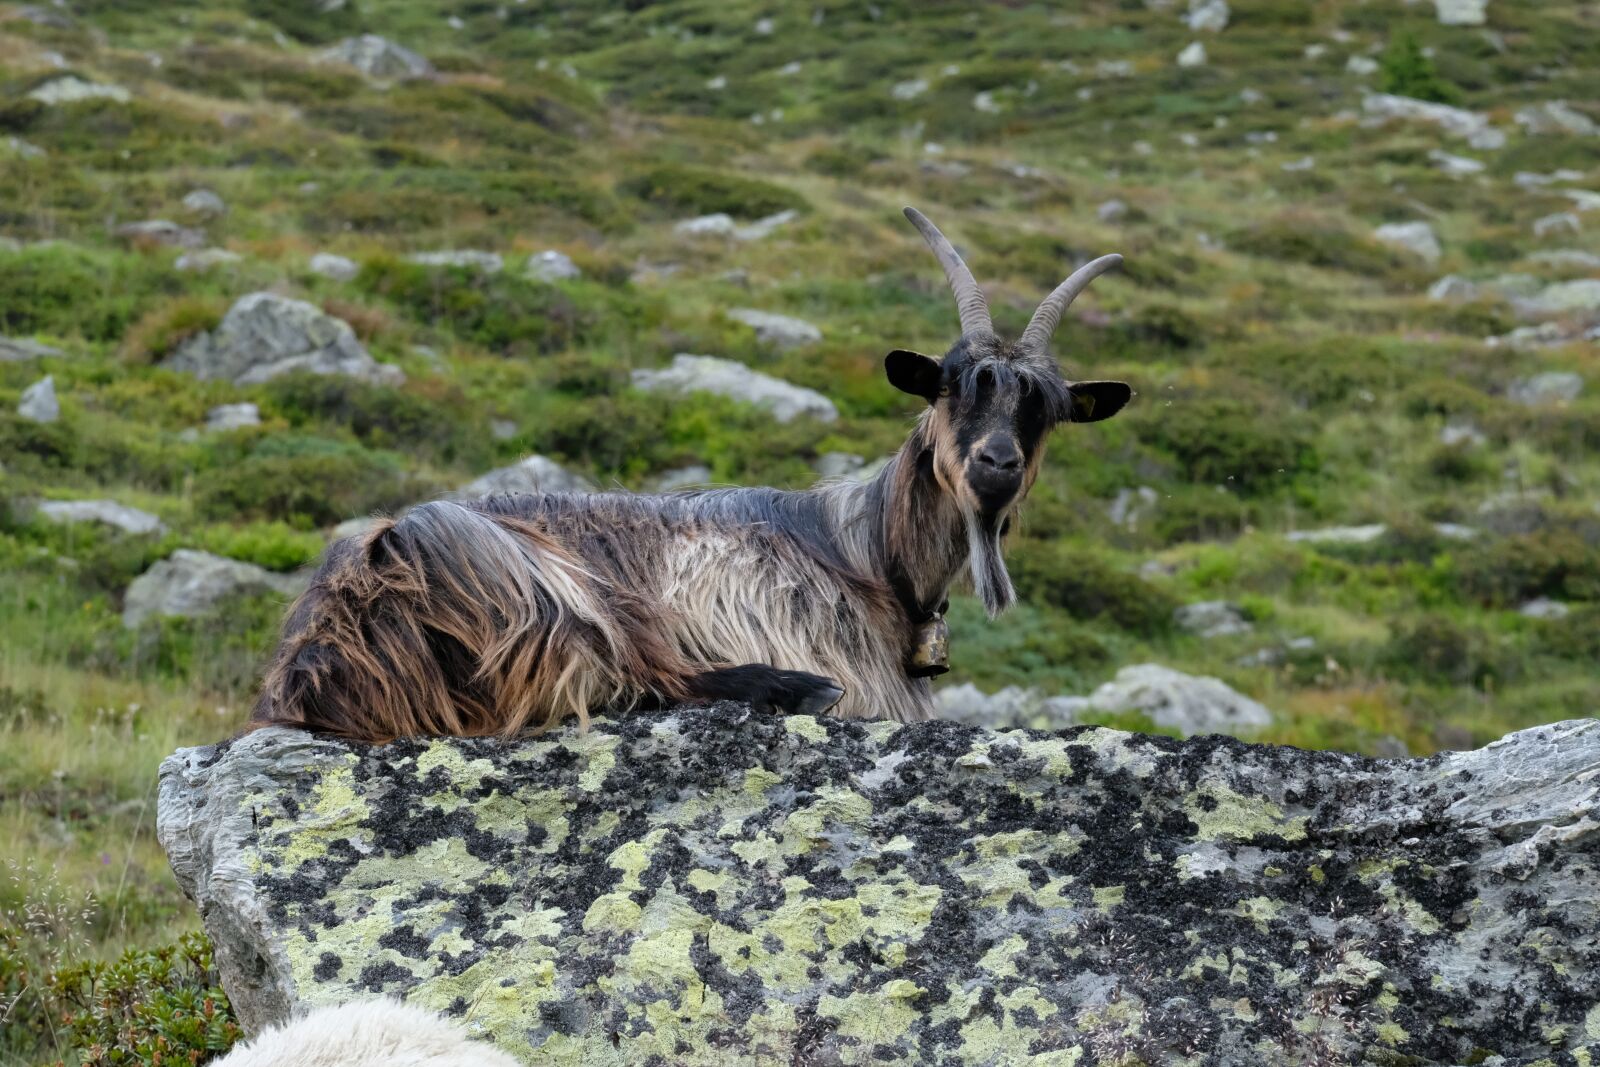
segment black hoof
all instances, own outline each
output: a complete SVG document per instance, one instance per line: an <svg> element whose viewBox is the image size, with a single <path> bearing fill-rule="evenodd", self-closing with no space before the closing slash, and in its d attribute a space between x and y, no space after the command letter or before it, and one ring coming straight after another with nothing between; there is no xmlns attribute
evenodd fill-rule
<svg viewBox="0 0 1600 1067"><path fill-rule="evenodd" d="M745 701L760 711L787 714L821 715L835 705L844 696L844 689L833 679L807 672L782 670L761 663L708 672L693 679L693 690L702 697Z"/></svg>

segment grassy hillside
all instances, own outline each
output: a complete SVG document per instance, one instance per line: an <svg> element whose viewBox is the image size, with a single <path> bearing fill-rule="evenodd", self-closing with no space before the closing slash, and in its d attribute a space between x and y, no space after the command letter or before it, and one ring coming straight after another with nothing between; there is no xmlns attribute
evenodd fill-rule
<svg viewBox="0 0 1600 1067"><path fill-rule="evenodd" d="M992 626L968 600L954 607L954 680L1083 694L1127 664L1154 661L1219 677L1274 709L1268 740L1363 751L1464 747L1534 723L1594 713L1600 640L1600 363L1581 314L1547 314L1555 344L1485 344L1527 323L1515 298L1599 274L1600 139L1592 73L1600 67L1600 13L1583 2L1493 0L1486 28L1439 25L1430 3L1236 0L1224 31L1190 31L1183 5L1133 0L1065 5L826 0L797 4L737 0L321 3L316 0L73 0L65 7L0 5L0 337L38 341L58 354L0 362L0 856L56 872L0 876L0 911L58 906L0 967L0 1020L27 953L109 953L194 927L152 836L154 768L174 746L211 741L238 727L281 606L263 596L202 620L120 624L123 590L154 561L189 546L288 572L314 559L337 522L419 500L537 451L600 483L639 488L671 469L703 463L720 483L805 486L823 453L883 456L903 437L915 406L881 380L881 355L895 346L939 352L955 337L955 312L937 269L898 208L918 204L965 249L1005 331L1019 330L1039 298L1085 256L1120 250L1128 264L1081 299L1055 342L1069 375L1128 379L1139 395L1117 420L1059 431L1011 559L1024 605ZM261 288L308 300L349 322L374 356L407 372L400 388L299 374L244 388L161 368L164 358ZM711 396L665 402L630 389L630 369L663 365L678 351L727 356L833 398L841 421L783 424ZM1374 121L1363 96L1378 89L1445 101L1484 114L1506 143L1483 150L1427 121ZM334 41L372 31L426 55L437 75L388 85L318 57ZM112 498L158 515L168 532L144 537L44 520L38 500ZM175 221L241 258L203 272L178 269L180 250L115 231L154 217ZM821 343L780 351L725 314L738 306L798 315L822 329ZM1204 640L1172 624L1175 606L1218 598L1239 605L1252 632ZM678 233L677 221L722 211L745 223L789 209L797 216L756 241ZM506 256L502 274L410 263L411 252L477 248ZM1438 236L1437 264L1374 238L1380 225L1422 221ZM65 73L128 96L48 105L28 95ZM1576 400L1528 403L1517 383L1552 370L1587 380ZM62 401L60 421L43 425L15 414L24 390L48 373ZM551 284L524 278L523 260L548 248L570 255L583 277ZM1288 531L1383 523L1383 535L1355 544L1291 542ZM261 426L196 434L212 406L257 403ZM318 251L350 257L360 273L338 282L308 268ZM1524 124L1518 111L1563 100L1577 120ZM1476 296L1432 300L1428 288L1447 273L1472 281ZM3 1056L43 1057L14 1014ZM198 188L220 195L226 213L202 216L182 204ZM1562 619L1520 613L1540 596L1570 607ZM1121 491L1144 506L1135 523L1111 518ZM1175 57L1198 39L1207 61L1180 67ZM1482 164L1453 174L1439 152Z"/></svg>

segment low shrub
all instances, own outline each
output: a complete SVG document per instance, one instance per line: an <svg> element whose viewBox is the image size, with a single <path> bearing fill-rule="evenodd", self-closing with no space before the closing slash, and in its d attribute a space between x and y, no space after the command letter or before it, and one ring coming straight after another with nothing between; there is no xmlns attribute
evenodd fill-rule
<svg viewBox="0 0 1600 1067"><path fill-rule="evenodd" d="M1384 92L1412 98L1449 104L1459 102L1460 92L1439 75L1432 61L1424 52L1415 35L1409 32L1401 32L1392 37L1379 60L1379 88Z"/></svg>
<svg viewBox="0 0 1600 1067"><path fill-rule="evenodd" d="M173 353L182 343L199 334L216 328L226 310L224 302L218 298L186 296L169 299L146 312L123 336L121 350L124 359L133 364L146 365L157 363Z"/></svg>
<svg viewBox="0 0 1600 1067"><path fill-rule="evenodd" d="M1079 620L1108 620L1123 629L1146 636L1168 630L1178 601L1170 594L1133 573L1122 571L1097 555L1066 543L1053 542L1027 542L1008 554L1009 568L1019 596L1062 609Z"/></svg>
<svg viewBox="0 0 1600 1067"><path fill-rule="evenodd" d="M762 180L677 164L669 164L655 167L619 184L618 192L658 206L675 215L694 215L725 213L738 218L753 219L792 209L803 210L808 206L803 197L788 189Z"/></svg>
<svg viewBox="0 0 1600 1067"><path fill-rule="evenodd" d="M234 464L201 472L194 478L194 508L202 518L214 520L239 518L279 520L296 527L324 526L377 510L395 510L424 495L424 489L403 473L394 461L360 449L323 442L327 451L277 455L264 448Z"/></svg>
<svg viewBox="0 0 1600 1067"><path fill-rule="evenodd" d="M1514 607L1533 598L1544 597L1563 600L1600 600L1600 546L1596 531L1557 527L1475 544L1464 550L1458 558L1458 578L1463 595L1492 607Z"/></svg>
<svg viewBox="0 0 1600 1067"><path fill-rule="evenodd" d="M1322 220L1289 214L1232 234L1228 243L1240 252L1270 259L1344 271L1367 277L1390 279L1409 273L1410 269L1399 253L1367 237Z"/></svg>
<svg viewBox="0 0 1600 1067"><path fill-rule="evenodd" d="M1259 494L1282 484L1300 472L1317 470L1319 459L1304 419L1281 399L1240 390L1224 394L1198 393L1174 395L1169 404L1142 404L1130 410L1136 438L1174 457L1185 480L1203 484L1225 484L1245 495Z"/></svg>
<svg viewBox="0 0 1600 1067"><path fill-rule="evenodd" d="M1469 685L1481 690L1490 690L1516 680L1522 660L1491 635L1442 615L1429 614L1398 624L1387 647L1383 665L1391 677L1434 684Z"/></svg>

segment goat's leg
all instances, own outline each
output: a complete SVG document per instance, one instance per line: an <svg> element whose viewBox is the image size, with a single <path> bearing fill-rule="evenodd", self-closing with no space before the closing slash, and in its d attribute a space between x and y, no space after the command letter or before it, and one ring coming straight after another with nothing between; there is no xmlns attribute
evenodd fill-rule
<svg viewBox="0 0 1600 1067"><path fill-rule="evenodd" d="M730 700L748 702L758 710L788 714L820 715L835 705L844 696L844 689L833 679L805 672L779 669L766 664L748 664L708 671L686 678L686 686L692 697L704 700Z"/></svg>

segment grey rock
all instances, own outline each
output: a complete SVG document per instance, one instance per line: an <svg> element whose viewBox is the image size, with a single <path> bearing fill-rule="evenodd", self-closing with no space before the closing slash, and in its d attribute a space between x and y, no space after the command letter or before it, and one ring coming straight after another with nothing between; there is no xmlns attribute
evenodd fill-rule
<svg viewBox="0 0 1600 1067"><path fill-rule="evenodd" d="M1486 10L1489 0L1434 0L1438 22L1450 26L1481 26L1487 22Z"/></svg>
<svg viewBox="0 0 1600 1067"><path fill-rule="evenodd" d="M203 231L183 226L166 219L154 219L120 225L114 231L115 236L130 242L146 242L180 248L195 249L203 247L207 238Z"/></svg>
<svg viewBox="0 0 1600 1067"><path fill-rule="evenodd" d="M1514 382L1507 391L1508 400L1528 406L1569 403L1577 398L1584 386L1583 378L1576 373L1551 371L1539 373Z"/></svg>
<svg viewBox="0 0 1600 1067"><path fill-rule="evenodd" d="M126 533L138 535L165 533L166 527L156 515L110 500L44 501L38 505L38 512L52 522L67 524L85 522L96 522L111 526Z"/></svg>
<svg viewBox="0 0 1600 1067"><path fill-rule="evenodd" d="M17 410L19 416L32 422L48 424L59 420L61 412L52 376L47 376L29 386L22 394Z"/></svg>
<svg viewBox="0 0 1600 1067"><path fill-rule="evenodd" d="M213 432L228 431L257 426L261 423L258 405L250 402L218 405L207 412L205 429Z"/></svg>
<svg viewBox="0 0 1600 1067"><path fill-rule="evenodd" d="M209 189L200 188L192 191L183 198L182 205L189 213L210 217L219 216L227 212L226 204L218 194Z"/></svg>
<svg viewBox="0 0 1600 1067"><path fill-rule="evenodd" d="M0 362L19 362L41 358L50 358L62 356L63 352L59 349L30 339L0 336Z"/></svg>
<svg viewBox="0 0 1600 1067"><path fill-rule="evenodd" d="M1373 237L1380 242L1403 250L1418 256L1430 264L1436 263L1441 255L1440 244L1430 224L1420 221L1380 225L1373 232Z"/></svg>
<svg viewBox="0 0 1600 1067"><path fill-rule="evenodd" d="M255 384L295 371L346 376L375 384L398 385L405 380L400 368L376 362L361 344L348 324L308 303L263 291L243 296L231 307L216 330L198 335L183 344L163 366L190 373L204 380L222 379L239 384Z"/></svg>
<svg viewBox="0 0 1600 1067"><path fill-rule="evenodd" d="M1181 629L1204 638L1212 638L1252 633L1253 627L1237 605L1224 600L1213 600L1190 603L1179 607L1174 611L1173 622Z"/></svg>
<svg viewBox="0 0 1600 1067"><path fill-rule="evenodd" d="M1434 301L1455 302L1464 302L1476 299L1479 294L1478 286L1467 279L1454 275L1447 275L1437 280L1428 290L1428 297Z"/></svg>
<svg viewBox="0 0 1600 1067"><path fill-rule="evenodd" d="M0 141L0 148L15 157L24 160L35 160L44 158L47 154L45 150L20 138L9 135Z"/></svg>
<svg viewBox="0 0 1600 1067"><path fill-rule="evenodd" d="M670 367L658 370L638 369L633 372L633 384L644 391L672 393L703 391L725 396L766 409L781 423L806 415L827 422L837 421L838 413L832 402L819 393L752 370L742 364L721 358L679 353Z"/></svg>
<svg viewBox="0 0 1600 1067"><path fill-rule="evenodd" d="M970 683L940 688L935 695L940 718L990 729L1031 729L1056 730L1076 725L1081 714L1089 710L1089 701L1080 697L1046 697L1035 689L1007 686L989 695Z"/></svg>
<svg viewBox="0 0 1600 1067"><path fill-rule="evenodd" d="M1176 62L1180 68L1193 68L1203 66L1207 63L1207 54L1204 44L1199 41L1192 41L1177 54Z"/></svg>
<svg viewBox="0 0 1600 1067"><path fill-rule="evenodd" d="M1432 527L1437 535L1448 539L1462 541L1475 539L1479 534L1479 530L1473 527L1457 523L1443 522L1435 522Z"/></svg>
<svg viewBox="0 0 1600 1067"><path fill-rule="evenodd" d="M1514 118L1529 134L1568 134L1582 136L1594 136L1600 133L1600 127L1587 115L1572 108L1563 101L1547 101L1518 109Z"/></svg>
<svg viewBox="0 0 1600 1067"><path fill-rule="evenodd" d="M39 5L24 5L15 11L16 16L34 24L54 29L71 30L76 24L69 14L58 7Z"/></svg>
<svg viewBox="0 0 1600 1067"><path fill-rule="evenodd" d="M1545 173L1522 171L1515 172L1513 183L1524 189L1533 189L1561 183L1576 182L1584 179L1584 172L1567 168L1559 168L1553 172Z"/></svg>
<svg viewBox="0 0 1600 1067"><path fill-rule="evenodd" d="M243 258L238 254L225 249L212 247L185 253L179 256L174 264L176 270L192 272L204 272L219 266L228 265L240 262Z"/></svg>
<svg viewBox="0 0 1600 1067"><path fill-rule="evenodd" d="M1523 603L1518 610L1521 615L1532 618L1544 620L1558 620L1567 617L1571 610L1567 604L1545 597L1540 597Z"/></svg>
<svg viewBox="0 0 1600 1067"><path fill-rule="evenodd" d="M556 250L547 250L531 256L525 268L525 274L530 278L547 283L575 279L582 276L582 272L568 256Z"/></svg>
<svg viewBox="0 0 1600 1067"><path fill-rule="evenodd" d="M435 72L431 63L416 53L379 36L369 34L343 40L323 53L322 58L326 61L343 63L352 66L368 77L381 81L402 81L431 77Z"/></svg>
<svg viewBox="0 0 1600 1067"><path fill-rule="evenodd" d="M1313 530L1291 531L1285 535L1287 540L1294 543L1327 544L1352 544L1369 543L1382 537L1387 531L1387 527L1382 524L1360 525L1331 527Z"/></svg>
<svg viewBox="0 0 1600 1067"><path fill-rule="evenodd" d="M663 472L650 480L648 492L665 493L685 488L710 485L713 475L709 467L702 465L691 465Z"/></svg>
<svg viewBox="0 0 1600 1067"><path fill-rule="evenodd" d="M913 100L927 92L930 86L928 80L919 78L898 82L891 87L890 93L893 99L901 101Z"/></svg>
<svg viewBox="0 0 1600 1067"><path fill-rule="evenodd" d="M1556 322L1544 322L1536 325L1519 327L1503 335L1487 338L1486 343L1492 347L1505 346L1517 348L1527 348L1546 347L1564 344L1582 335L1568 330Z"/></svg>
<svg viewBox="0 0 1600 1067"><path fill-rule="evenodd" d="M1483 287L1495 295L1507 299L1515 299L1531 297L1540 292L1544 284L1540 278L1527 273L1506 273L1486 282Z"/></svg>
<svg viewBox="0 0 1600 1067"><path fill-rule="evenodd" d="M1428 154L1428 158L1447 174L1458 177L1480 174L1486 169L1486 163L1472 158L1448 153L1438 149L1431 149Z"/></svg>
<svg viewBox="0 0 1600 1067"><path fill-rule="evenodd" d="M1349 73L1361 76L1366 76L1377 72L1379 65L1376 60L1368 56L1358 54L1350 56L1347 61L1345 70Z"/></svg>
<svg viewBox="0 0 1600 1067"><path fill-rule="evenodd" d="M865 458L855 454L835 451L825 453L819 457L813 468L821 478L839 478L853 475L865 466Z"/></svg>
<svg viewBox="0 0 1600 1067"><path fill-rule="evenodd" d="M195 617L212 612L233 595L248 592L275 592L287 598L298 594L306 585L305 576L278 574L257 566L195 550L179 549L166 559L158 562L133 581L126 593L122 621L127 628L136 628L147 620L159 616Z"/></svg>
<svg viewBox="0 0 1600 1067"><path fill-rule="evenodd" d="M1176 729L1186 736L1205 733L1247 731L1270 725L1273 718L1267 708L1234 690L1216 678L1190 675L1156 664L1143 664L1122 668L1113 680L1103 685L1087 698L1093 710L1109 713L1139 712L1159 726Z"/></svg>
<svg viewBox="0 0 1600 1067"><path fill-rule="evenodd" d="M1582 223L1577 214L1570 212L1560 212L1542 216L1533 223L1533 234L1538 237L1545 237L1555 234L1576 234L1582 231Z"/></svg>
<svg viewBox="0 0 1600 1067"><path fill-rule="evenodd" d="M501 419L495 419L490 421L491 436L500 441L510 440L518 436L520 432L519 424L515 420Z"/></svg>
<svg viewBox="0 0 1600 1067"><path fill-rule="evenodd" d="M504 269L504 258L496 253L477 250L440 250L410 254L406 257L409 262L423 266L460 268L477 271L486 274L498 274Z"/></svg>
<svg viewBox="0 0 1600 1067"><path fill-rule="evenodd" d="M1562 249L1534 252L1528 258L1532 261L1553 266L1592 270L1600 270L1600 254L1579 250Z"/></svg>
<svg viewBox="0 0 1600 1067"><path fill-rule="evenodd" d="M1126 218L1129 210L1127 205L1122 199L1111 199L1100 204L1097 209L1097 217L1102 223L1112 224L1120 222Z"/></svg>
<svg viewBox="0 0 1600 1067"><path fill-rule="evenodd" d="M118 85L89 82L74 75L69 74L51 79L33 89L27 94L28 98L50 105L68 104L91 100L109 100L120 103L126 103L132 98L128 90Z"/></svg>
<svg viewBox="0 0 1600 1067"><path fill-rule="evenodd" d="M1190 30L1196 32L1220 32L1228 26L1230 12L1229 7L1225 0L1190 0L1189 8L1184 20Z"/></svg>
<svg viewBox="0 0 1600 1067"><path fill-rule="evenodd" d="M1586 1016L1600 997L1600 975L1575 963L1600 952L1600 900L1594 859L1600 722L1566 722L1514 734L1484 749L1419 760L1380 760L1208 739L1180 742L1091 728L1055 736L942 723L843 723L755 714L740 705L657 713L511 742L458 738L368 748L279 728L176 754L162 764L155 825L176 876L214 940L221 979L247 1032L304 1008L381 995L432 1006L468 1002L473 1024L527 1063L918 1062L989 989L1013 1003L1048 1006L965 1025L980 1051L948 1057L990 1063L1073 1062L1086 1043L1153 1063L1358 1063L1391 1052L1414 1064L1583 1062L1593 1045ZM757 1009L730 1013L735 988Z"/></svg>
<svg viewBox="0 0 1600 1067"><path fill-rule="evenodd" d="M372 528L378 520L372 516L362 516L345 520L337 524L330 533L330 541L337 541L363 534Z"/></svg>
<svg viewBox="0 0 1600 1067"><path fill-rule="evenodd" d="M718 213L680 221L674 228L676 233L687 236L712 236L730 238L742 241L752 241L764 239L799 216L798 212L792 209L776 213L743 225L737 223L731 215Z"/></svg>
<svg viewBox="0 0 1600 1067"><path fill-rule="evenodd" d="M544 456L533 455L515 464L489 472L463 487L459 495L465 498L476 498L498 493L537 493L590 492L594 490L593 484Z"/></svg>
<svg viewBox="0 0 1600 1067"><path fill-rule="evenodd" d="M309 268L312 272L339 281L349 281L359 273L360 267L356 262L345 257L329 253L317 253L310 258Z"/></svg>
<svg viewBox="0 0 1600 1067"><path fill-rule="evenodd" d="M822 333L815 325L795 317L749 308L736 308L727 312L728 318L752 328L760 341L780 349L791 349L822 341Z"/></svg>
<svg viewBox="0 0 1600 1067"><path fill-rule="evenodd" d="M1525 311L1541 315L1559 315L1574 312L1600 312L1600 279L1577 279L1552 284L1542 289L1538 294L1523 301L1519 306Z"/></svg>
<svg viewBox="0 0 1600 1067"><path fill-rule="evenodd" d="M1506 140L1503 132L1491 126L1486 115L1446 105L1383 93L1372 93L1363 98L1363 109L1375 122L1395 119L1430 123L1480 149L1502 148Z"/></svg>
<svg viewBox="0 0 1600 1067"><path fill-rule="evenodd" d="M1108 509L1108 515L1113 523L1130 530L1137 530L1140 524L1148 515L1152 514L1159 503L1159 493L1150 486L1141 486L1136 488L1127 488L1119 489Z"/></svg>
<svg viewBox="0 0 1600 1067"><path fill-rule="evenodd" d="M1464 422L1450 422L1440 429L1439 442L1447 446L1479 446L1487 443L1487 437L1476 425Z"/></svg>

